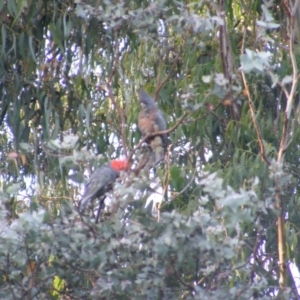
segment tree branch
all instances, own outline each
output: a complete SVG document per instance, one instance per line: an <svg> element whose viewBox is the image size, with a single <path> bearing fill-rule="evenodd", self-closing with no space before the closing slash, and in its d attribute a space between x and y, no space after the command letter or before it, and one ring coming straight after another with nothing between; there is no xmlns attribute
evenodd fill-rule
<svg viewBox="0 0 300 300"><path fill-rule="evenodd" d="M245 76L245 75L242 69L241 72L243 82L245 89L244 91L247 97L252 120L257 136L260 149L260 155L264 162L265 161L269 166L270 164L266 156L265 148L263 142L263 140L260 129L255 116L254 105L252 99L250 95L249 90Z"/></svg>
<svg viewBox="0 0 300 300"><path fill-rule="evenodd" d="M160 92L160 91L164 85L170 78L173 73L173 71L177 62L178 62L179 58L182 53L182 47L179 52L175 58L173 63L170 69L168 74L163 81L159 84L157 89L156 90L154 97L155 100L157 100L158 96Z"/></svg>
<svg viewBox="0 0 300 300"><path fill-rule="evenodd" d="M281 169L284 159L284 155L291 141L287 143L288 137L288 129L290 122L290 118L293 106L294 99L298 82L298 73L297 66L293 49L294 44L295 26L295 14L297 9L298 1L296 1L293 9L287 8L286 6L286 11L292 12L291 15L288 15L288 20L289 28L288 26L289 36L289 55L290 55L293 72L292 77L292 86L289 95L288 95L284 117L281 140L277 157L277 166ZM279 262L279 286L282 291L286 288L287 284L287 259L285 225L285 220L284 199L282 193L280 189L279 179L275 179L276 195L276 207L280 212L277 219L278 250Z"/></svg>

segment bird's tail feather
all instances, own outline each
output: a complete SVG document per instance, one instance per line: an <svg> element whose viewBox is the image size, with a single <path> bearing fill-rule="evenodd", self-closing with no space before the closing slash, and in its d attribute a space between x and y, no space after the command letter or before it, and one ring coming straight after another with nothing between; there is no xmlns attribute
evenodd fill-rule
<svg viewBox="0 0 300 300"><path fill-rule="evenodd" d="M152 150L152 154L151 161L152 166L154 166L164 159L165 152L162 138L160 136L156 136L151 142L150 145Z"/></svg>
<svg viewBox="0 0 300 300"><path fill-rule="evenodd" d="M104 207L104 203L105 197L103 197L99 199L99 204L96 216L95 223L98 224L101 212Z"/></svg>
<svg viewBox="0 0 300 300"><path fill-rule="evenodd" d="M79 203L79 211L82 212L86 209L87 206L90 202L90 197L84 197L84 199L83 197Z"/></svg>

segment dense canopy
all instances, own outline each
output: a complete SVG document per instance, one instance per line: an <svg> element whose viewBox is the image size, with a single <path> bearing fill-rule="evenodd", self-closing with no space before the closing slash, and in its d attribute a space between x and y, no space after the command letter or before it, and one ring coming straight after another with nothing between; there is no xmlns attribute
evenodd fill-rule
<svg viewBox="0 0 300 300"><path fill-rule="evenodd" d="M275 299L300 299L299 265L300 183L299 169L300 143L299 94L298 89L300 53L299 42L300 1L219 0L215 1L123 0L0 0L0 188L0 299ZM117 157L129 158L132 168L116 182L112 193L107 196L106 206L97 225L91 213L79 215L77 207L87 178L100 166ZM141 87L153 97L167 120L168 144L164 160L152 169L146 167L149 149L137 127L140 106L137 92Z"/></svg>

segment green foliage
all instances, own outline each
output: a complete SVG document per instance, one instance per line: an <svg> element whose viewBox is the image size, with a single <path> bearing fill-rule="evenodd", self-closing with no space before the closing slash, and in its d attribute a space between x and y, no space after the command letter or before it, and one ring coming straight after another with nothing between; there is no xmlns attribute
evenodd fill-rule
<svg viewBox="0 0 300 300"><path fill-rule="evenodd" d="M1 147L0 175L1 225L0 242L0 299L13 299L201 299L266 299L296 297L294 277L290 275L288 286L279 293L278 257L276 221L279 214L275 196L281 194L285 224L287 261L299 266L300 256L298 241L299 231L299 86L292 97L291 119L286 123L285 114L293 81L293 73L299 65L298 9L292 10L297 15L292 23L287 8L278 0L261 5L260 1L120 1L0 0L0 143ZM109 159L130 155L141 138L136 126L139 106L135 91L141 86L153 96L166 116L169 128L178 125L169 135L169 145L165 164L149 174L131 172L115 185L115 192L109 196L111 212L105 211L97 225L86 216L78 216L76 208L86 176ZM149 207L144 209L144 201L154 190L150 184L157 181L152 177L158 177L164 193L162 202L153 203L154 218ZM289 146L284 153L284 162L278 166L276 162L284 133ZM133 169L139 164L144 149L138 149L132 156ZM250 110L245 81L253 103L254 117ZM289 25L296 22L295 32L291 35ZM292 59L291 46L295 57L294 65ZM255 117L261 138L254 123ZM262 156L261 143L265 151Z"/></svg>
<svg viewBox="0 0 300 300"><path fill-rule="evenodd" d="M260 231L260 223L254 221L257 216L266 214L264 203L259 200L254 192L241 190L238 194L230 188L222 189L222 180L213 175L202 179L200 183L204 191L199 203L200 205L217 198L214 211L199 207L189 217L175 211L162 213L158 223L142 209L138 209L132 219L123 221L112 216L96 226L89 218L82 219L71 207L63 209L59 217L53 218L45 211L41 210L37 213L22 213L11 225L3 224L0 249L2 281L0 288L1 297L7 298L7 286L9 293L19 298L30 297L35 298L35 293L47 299L52 295L97 299L101 297L113 299L178 299L182 294L187 299L192 298L219 299L222 295L230 299L240 295L239 299L250 299L254 290L265 300L268 293L267 281L263 272L256 271L259 281L249 282L251 274L251 263L244 260L242 253L255 245L255 241L250 237L246 237L241 229L245 226L250 226L253 230ZM232 288L228 290L228 279L231 283Z"/></svg>

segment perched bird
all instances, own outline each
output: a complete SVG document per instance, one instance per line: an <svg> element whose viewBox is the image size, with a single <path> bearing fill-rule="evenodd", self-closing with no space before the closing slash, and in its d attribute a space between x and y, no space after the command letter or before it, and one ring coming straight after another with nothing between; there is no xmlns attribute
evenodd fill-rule
<svg viewBox="0 0 300 300"><path fill-rule="evenodd" d="M154 100L144 91L140 89L138 92L139 99L141 107L141 110L138 117L138 127L144 137L158 131L163 131L167 129L167 123L164 115L160 109L159 110ZM152 156L151 161L153 167L159 162L164 159L165 152L167 145L167 134L162 134L150 138L145 141L150 145L152 152Z"/></svg>
<svg viewBox="0 0 300 300"><path fill-rule="evenodd" d="M117 159L111 161L95 171L91 176L86 185L84 193L81 200L79 204L79 212L85 210L88 205L98 198L100 206L99 205L98 215L101 210L104 203L105 198L105 194L113 188L113 184L120 175L119 171L125 170L125 171L129 169L130 165L128 161L123 159Z"/></svg>

